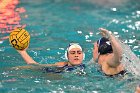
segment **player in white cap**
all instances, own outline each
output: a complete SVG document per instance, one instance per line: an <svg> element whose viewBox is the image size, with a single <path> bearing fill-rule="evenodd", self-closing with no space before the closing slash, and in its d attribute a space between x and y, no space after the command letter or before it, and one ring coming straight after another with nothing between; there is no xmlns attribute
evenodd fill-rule
<svg viewBox="0 0 140 93"><path fill-rule="evenodd" d="M65 53L65 57L67 60L67 62L57 62L54 64L40 64L32 59L26 51L26 49L24 50L17 50L23 58L27 64L33 64L45 66L54 66L59 67L72 66L76 66L81 65L83 60L85 56L84 52L83 51L81 46L77 43L70 43L68 48L67 49Z"/></svg>

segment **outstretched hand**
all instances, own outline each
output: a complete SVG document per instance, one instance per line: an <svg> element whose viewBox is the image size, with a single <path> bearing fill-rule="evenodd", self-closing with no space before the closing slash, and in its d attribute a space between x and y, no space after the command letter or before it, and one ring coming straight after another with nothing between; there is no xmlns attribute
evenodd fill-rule
<svg viewBox="0 0 140 93"><path fill-rule="evenodd" d="M109 38L111 34L111 32L106 29L102 28L100 28L98 29L102 32L100 32L103 37Z"/></svg>

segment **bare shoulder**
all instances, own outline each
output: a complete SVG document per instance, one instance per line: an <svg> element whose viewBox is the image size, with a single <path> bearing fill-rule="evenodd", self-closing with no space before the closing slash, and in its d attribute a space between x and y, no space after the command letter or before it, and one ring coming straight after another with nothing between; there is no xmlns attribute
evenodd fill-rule
<svg viewBox="0 0 140 93"><path fill-rule="evenodd" d="M109 53L111 54L107 54L106 57L107 62L109 62L109 63L114 61L115 57L114 53Z"/></svg>
<svg viewBox="0 0 140 93"><path fill-rule="evenodd" d="M54 64L57 66L64 66L69 63L67 62L58 62Z"/></svg>
<svg viewBox="0 0 140 93"><path fill-rule="evenodd" d="M121 67L122 69L122 64L121 63L115 55L116 54L112 53L110 54L109 54L107 58L107 62L109 66L114 67L120 68Z"/></svg>
<svg viewBox="0 0 140 93"><path fill-rule="evenodd" d="M98 61L99 64L101 65L106 64L110 65L112 62L113 60L114 62L114 54L112 53L109 54L101 55Z"/></svg>

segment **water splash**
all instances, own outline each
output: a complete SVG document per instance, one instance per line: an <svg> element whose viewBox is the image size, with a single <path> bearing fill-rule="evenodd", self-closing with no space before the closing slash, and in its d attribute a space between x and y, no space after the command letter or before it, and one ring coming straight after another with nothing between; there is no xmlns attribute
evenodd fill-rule
<svg viewBox="0 0 140 93"><path fill-rule="evenodd" d="M138 57L133 53L130 47L122 42L120 42L121 45L123 49L123 53L122 62L124 65L127 71L133 74L133 75L140 76L140 61Z"/></svg>

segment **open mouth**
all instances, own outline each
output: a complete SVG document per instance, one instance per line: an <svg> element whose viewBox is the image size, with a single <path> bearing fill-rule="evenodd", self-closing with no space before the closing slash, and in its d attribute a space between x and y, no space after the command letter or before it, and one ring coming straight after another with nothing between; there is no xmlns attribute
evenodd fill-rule
<svg viewBox="0 0 140 93"><path fill-rule="evenodd" d="M80 60L77 58L73 59L76 60Z"/></svg>

